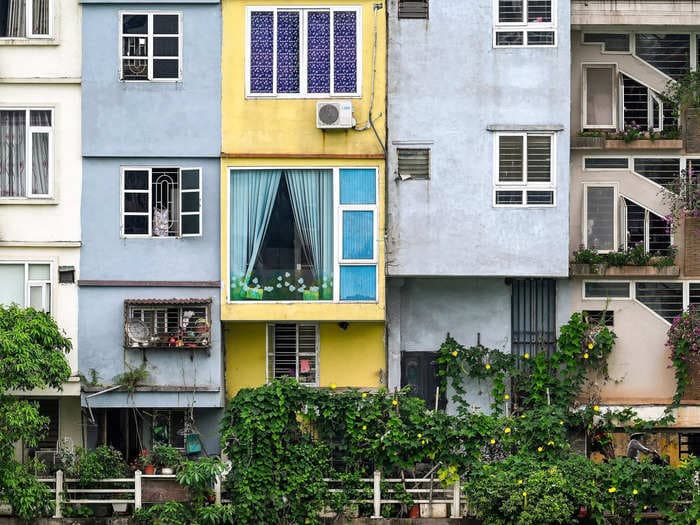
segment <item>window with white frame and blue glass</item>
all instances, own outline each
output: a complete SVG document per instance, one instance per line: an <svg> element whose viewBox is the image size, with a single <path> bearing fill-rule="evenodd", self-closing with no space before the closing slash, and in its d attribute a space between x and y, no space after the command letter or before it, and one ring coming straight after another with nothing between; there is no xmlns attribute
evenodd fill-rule
<svg viewBox="0 0 700 525"><path fill-rule="evenodd" d="M273 169L230 169L229 297L231 301L265 300L270 301L292 301L377 302L378 257L377 237L378 225L378 205L377 170L373 168Z"/></svg>
<svg viewBox="0 0 700 525"><path fill-rule="evenodd" d="M246 86L247 95L253 97L314 97L342 95L347 96L359 95L359 76L361 8L349 6L327 8L256 7L247 11Z"/></svg>

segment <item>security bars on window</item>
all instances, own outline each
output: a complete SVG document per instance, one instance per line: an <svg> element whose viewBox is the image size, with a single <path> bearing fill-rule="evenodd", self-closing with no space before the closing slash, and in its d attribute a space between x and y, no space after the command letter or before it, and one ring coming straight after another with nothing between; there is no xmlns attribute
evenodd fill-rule
<svg viewBox="0 0 700 525"><path fill-rule="evenodd" d="M556 45L555 16L555 0L494 0L495 4L494 37L494 47L520 47L524 46L551 47Z"/></svg>
<svg viewBox="0 0 700 525"><path fill-rule="evenodd" d="M49 109L38 109L6 109L0 110L0 151L0 198L45 198L51 195L53 164L52 140L53 136L53 111Z"/></svg>
<svg viewBox="0 0 700 525"><path fill-rule="evenodd" d="M125 334L125 347L130 348L160 348L185 349L206 348L210 346L211 338L211 325L209 305L205 303L172 304L168 303L164 304L156 302L149 304L141 301L133 302L127 301L125 305L126 311Z"/></svg>
<svg viewBox="0 0 700 525"><path fill-rule="evenodd" d="M201 170L197 168L142 168L131 167L122 169L122 235L126 237L173 237L198 236L202 234L201 213Z"/></svg>
<svg viewBox="0 0 700 525"><path fill-rule="evenodd" d="M0 0L0 12L5 16L0 16L0 38L50 38L52 33L53 0Z"/></svg>
<svg viewBox="0 0 700 525"><path fill-rule="evenodd" d="M248 34L246 82L248 96L313 97L340 95L352 96L360 93L360 27L362 11L358 8L274 8L256 7L250 9L247 16Z"/></svg>
<svg viewBox="0 0 700 525"><path fill-rule="evenodd" d="M495 206L555 206L554 185L554 176L553 149L554 136L549 134L504 133L496 135L496 168L494 202Z"/></svg>
<svg viewBox="0 0 700 525"><path fill-rule="evenodd" d="M120 24L120 79L126 81L176 81L181 79L181 30L180 15L176 13L140 13L122 13Z"/></svg>
<svg viewBox="0 0 700 525"><path fill-rule="evenodd" d="M314 324L277 323L268 325L268 350L267 354L268 370L268 380L290 377L296 379L299 383L309 386L318 386L319 382L318 357L318 326Z"/></svg>

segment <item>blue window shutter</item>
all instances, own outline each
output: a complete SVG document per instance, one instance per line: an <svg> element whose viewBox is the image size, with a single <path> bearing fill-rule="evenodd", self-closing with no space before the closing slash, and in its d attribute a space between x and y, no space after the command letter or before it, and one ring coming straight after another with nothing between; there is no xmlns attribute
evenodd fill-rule
<svg viewBox="0 0 700 525"><path fill-rule="evenodd" d="M376 265L369 265L365 266L340 266L340 273L341 282L340 289L340 299L347 301L376 301L377 292L376 287L377 270Z"/></svg>
<svg viewBox="0 0 700 525"><path fill-rule="evenodd" d="M357 13L354 11L335 11L333 18L334 62L334 93L353 93L357 92Z"/></svg>
<svg viewBox="0 0 700 525"><path fill-rule="evenodd" d="M373 247L373 218L374 212L370 211L343 211L343 251L342 255L343 259L373 259L374 252Z"/></svg>
<svg viewBox="0 0 700 525"><path fill-rule="evenodd" d="M300 12L294 12L280 11L277 16L278 20L277 27L277 93L298 93L300 90L299 73L300 61L300 27L299 22Z"/></svg>
<svg viewBox="0 0 700 525"><path fill-rule="evenodd" d="M330 93L330 12L326 11L310 11L308 15L307 58L307 91L310 93Z"/></svg>
<svg viewBox="0 0 700 525"><path fill-rule="evenodd" d="M274 13L266 11L251 12L250 59L250 89L251 93L273 93L273 71L274 49L273 50L274 32L273 25Z"/></svg>
<svg viewBox="0 0 700 525"><path fill-rule="evenodd" d="M376 203L376 171L373 169L340 169L340 204L363 204L372 205Z"/></svg>

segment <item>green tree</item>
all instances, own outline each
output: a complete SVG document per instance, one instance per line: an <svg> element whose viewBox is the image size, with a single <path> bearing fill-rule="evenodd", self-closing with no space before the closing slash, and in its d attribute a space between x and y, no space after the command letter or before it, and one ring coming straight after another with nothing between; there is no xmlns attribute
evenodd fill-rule
<svg viewBox="0 0 700 525"><path fill-rule="evenodd" d="M40 416L37 404L19 397L23 391L50 388L60 389L70 376L70 368L64 356L71 348L71 341L65 337L49 314L31 308L25 309L14 306L0 306L0 499L9 502L17 515L24 519L29 519L51 511L51 497L46 487L39 483L14 457L14 444L21 439L27 446L35 446L46 430L48 419Z"/></svg>

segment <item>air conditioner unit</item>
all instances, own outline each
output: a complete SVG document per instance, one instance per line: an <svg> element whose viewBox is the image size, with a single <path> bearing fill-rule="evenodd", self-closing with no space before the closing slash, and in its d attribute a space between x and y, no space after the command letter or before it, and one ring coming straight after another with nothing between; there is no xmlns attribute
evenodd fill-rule
<svg viewBox="0 0 700 525"><path fill-rule="evenodd" d="M352 128L355 124L352 114L352 102L348 100L346 101L317 102L316 113L317 128L322 129L343 129Z"/></svg>

